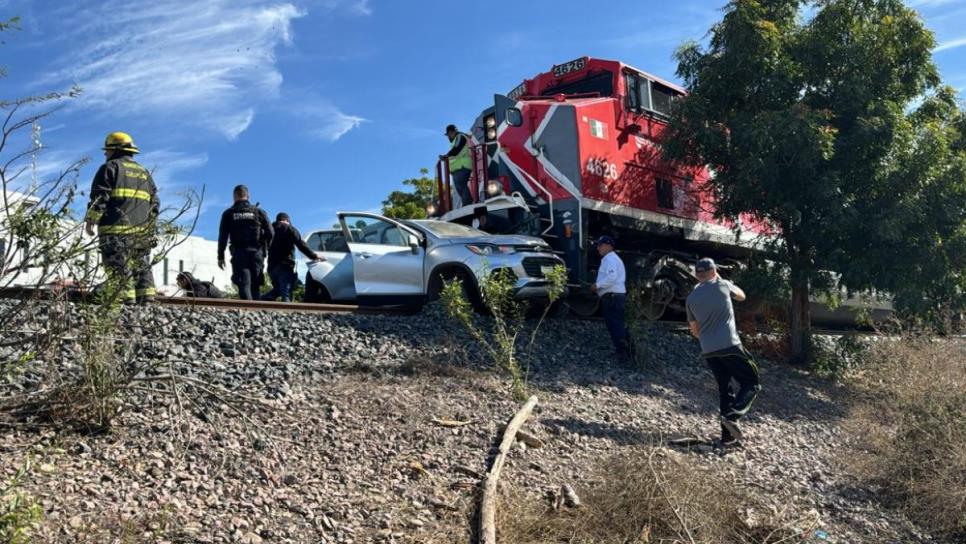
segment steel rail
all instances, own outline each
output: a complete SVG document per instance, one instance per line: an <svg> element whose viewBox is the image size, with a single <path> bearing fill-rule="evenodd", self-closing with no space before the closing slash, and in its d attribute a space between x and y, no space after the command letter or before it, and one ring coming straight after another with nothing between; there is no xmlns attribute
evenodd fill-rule
<svg viewBox="0 0 966 544"><path fill-rule="evenodd" d="M407 313L407 310L395 307L371 307L345 304L289 302L183 297L157 296L154 304L166 306L173 306L253 311L276 311L322 313L399 315ZM90 292L74 289L65 290L38 288L10 287L0 289L0 298L15 299L64 299L81 302L90 296Z"/></svg>

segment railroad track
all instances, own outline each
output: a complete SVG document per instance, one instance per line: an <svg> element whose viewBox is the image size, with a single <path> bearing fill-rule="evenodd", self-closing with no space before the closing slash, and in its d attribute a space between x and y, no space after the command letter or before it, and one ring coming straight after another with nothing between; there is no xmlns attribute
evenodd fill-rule
<svg viewBox="0 0 966 544"><path fill-rule="evenodd" d="M202 307L251 311L273 311L296 312L325 313L383 314L406 314L404 310L391 307L372 307L344 304L262 301L230 299L193 298L185 297L157 297L156 302L163 305L191 307Z"/></svg>
<svg viewBox="0 0 966 544"><path fill-rule="evenodd" d="M396 315L405 314L405 310L392 307L370 307L346 304L316 303L290 303L274 301L265 301L158 296L155 300L157 304L171 306L214 308L228 310L259 311L274 311L320 313ZM65 298L72 301L80 301L90 297L89 293L79 290L61 290L15 287L0 289L0 298L17 299L35 298L40 299Z"/></svg>
<svg viewBox="0 0 966 544"><path fill-rule="evenodd" d="M412 309L407 309L396 307L376 307L345 304L265 301L252 301L246 300L159 296L155 302L160 305L246 311L271 311L315 313L384 315L405 315L414 313ZM70 300L79 301L88 297L89 293L79 290L60 290L41 288L12 287L0 289L0 298L10 298L14 299L37 298L45 299L66 297ZM852 329L832 329L813 324L813 334L837 336L850 335L879 335L875 332ZM673 331L688 331L687 324L680 320L659 320L652 322ZM579 316L571 314L569 318L594 321L603 321L600 316Z"/></svg>

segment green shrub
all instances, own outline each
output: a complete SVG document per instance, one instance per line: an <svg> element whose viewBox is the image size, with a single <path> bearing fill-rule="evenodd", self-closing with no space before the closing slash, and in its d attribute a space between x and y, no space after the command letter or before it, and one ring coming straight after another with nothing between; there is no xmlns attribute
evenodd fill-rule
<svg viewBox="0 0 966 544"><path fill-rule="evenodd" d="M562 266L557 266L546 275L548 299L539 320L530 332L529 341L525 348L518 343L524 328L529 303L514 296L513 288L516 280L512 275L496 271L484 274L479 286L482 299L490 315L488 322L478 319L469 300L462 280L456 279L445 282L440 295L448 315L460 322L483 349L496 367L503 371L510 377L514 396L521 399L526 397L530 357L541 325L551 307L566 291L566 269ZM519 364L522 356L527 364L523 367Z"/></svg>
<svg viewBox="0 0 966 544"><path fill-rule="evenodd" d="M31 536L44 515L42 508L29 494L19 491L22 482L30 470L30 460L24 463L10 482L6 483L0 492L0 543L7 544L26 544L31 542Z"/></svg>

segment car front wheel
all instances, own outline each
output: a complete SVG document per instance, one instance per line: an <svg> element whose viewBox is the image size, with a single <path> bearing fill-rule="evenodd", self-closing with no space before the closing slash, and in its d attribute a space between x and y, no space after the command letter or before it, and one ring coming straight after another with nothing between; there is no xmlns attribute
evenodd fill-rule
<svg viewBox="0 0 966 544"><path fill-rule="evenodd" d="M325 290L321 283L317 282L310 273L306 273L305 284L305 288L304 301L310 303L318 303L329 302L325 293Z"/></svg>

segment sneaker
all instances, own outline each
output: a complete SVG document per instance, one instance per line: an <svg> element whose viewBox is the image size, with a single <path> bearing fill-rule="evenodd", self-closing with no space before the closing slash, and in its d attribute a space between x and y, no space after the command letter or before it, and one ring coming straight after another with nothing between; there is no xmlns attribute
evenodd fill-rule
<svg viewBox="0 0 966 544"><path fill-rule="evenodd" d="M743 435L736 421L730 420L722 416L720 419L721 424L728 432L735 441L740 441Z"/></svg>

